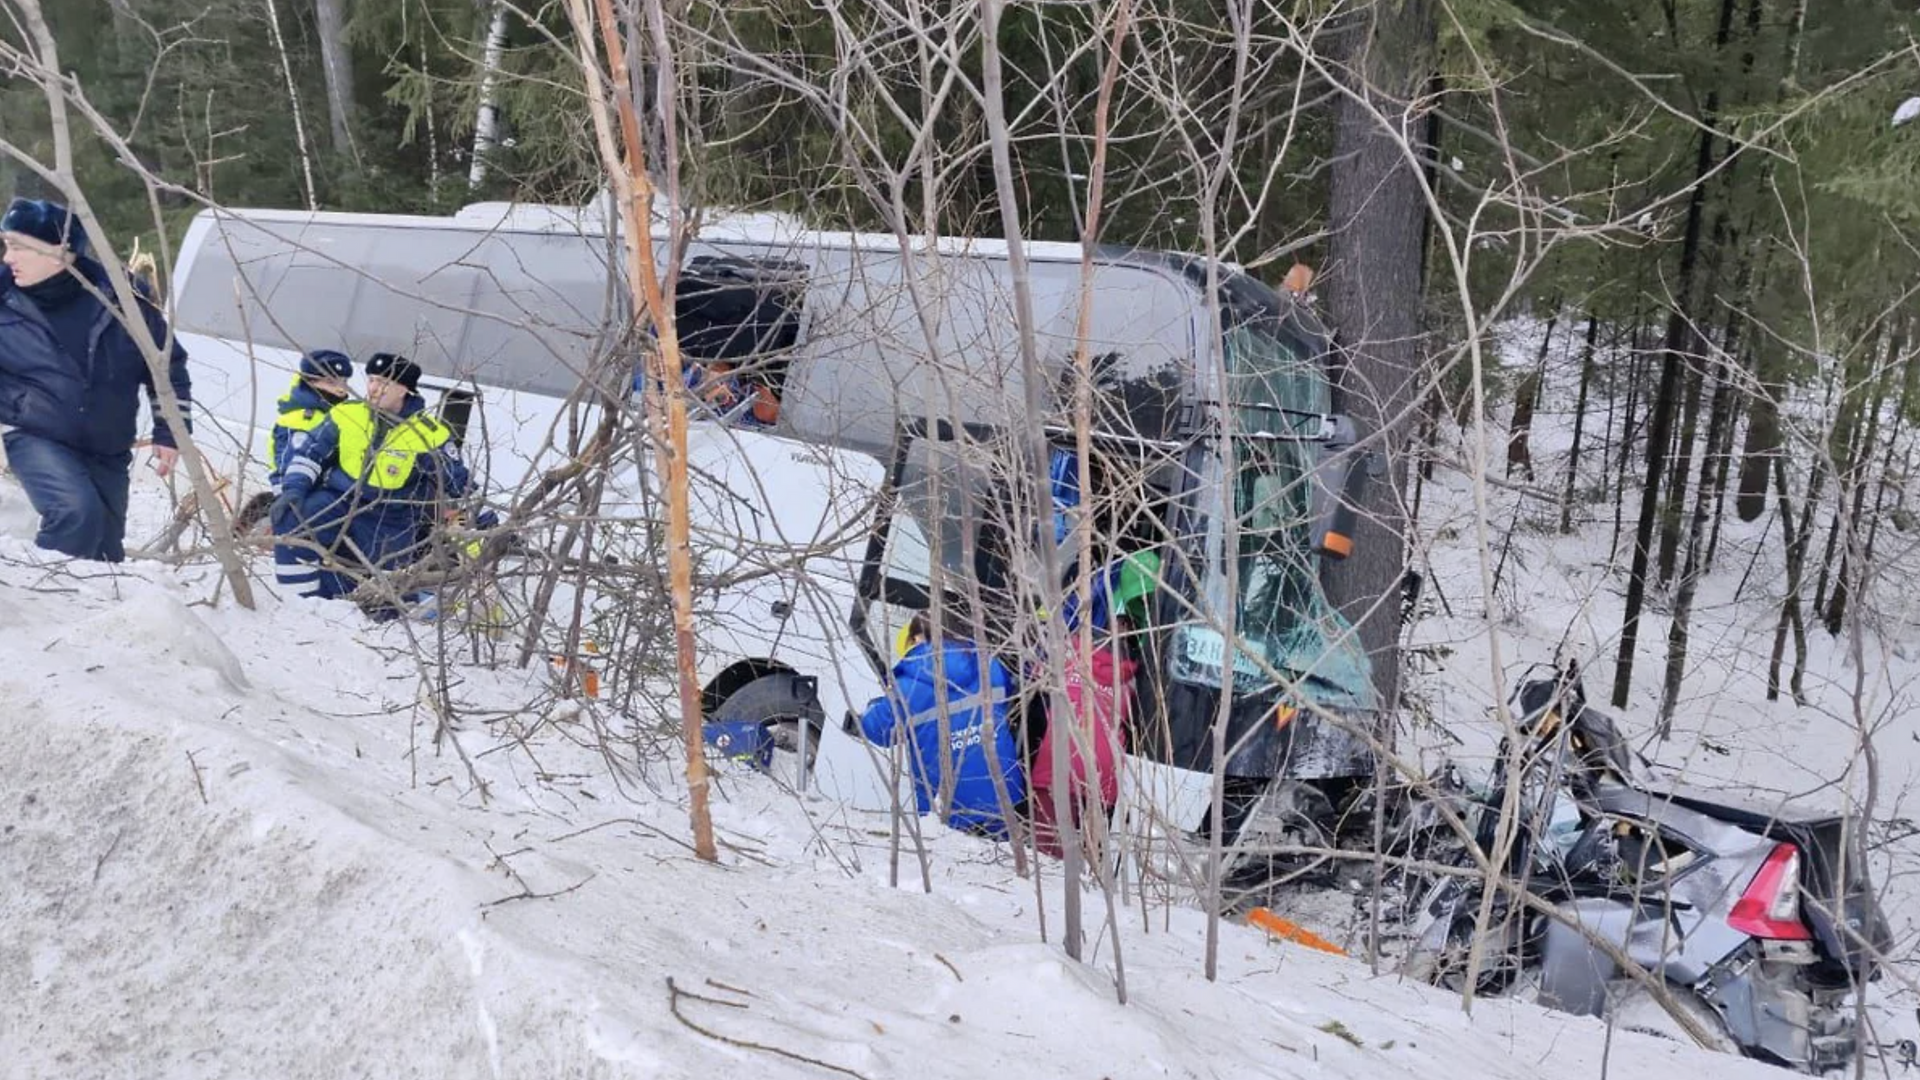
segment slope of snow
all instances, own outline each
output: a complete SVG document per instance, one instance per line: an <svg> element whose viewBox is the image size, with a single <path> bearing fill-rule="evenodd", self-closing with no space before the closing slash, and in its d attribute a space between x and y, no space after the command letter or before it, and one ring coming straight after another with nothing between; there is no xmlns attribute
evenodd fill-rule
<svg viewBox="0 0 1920 1080"><path fill-rule="evenodd" d="M634 746L659 744L662 718L609 716L593 705L529 715L545 674L419 667L407 637L433 628L369 625L350 606L263 598L257 612L234 608L206 568L72 566L34 552L12 480L0 482L0 702L8 746L0 780L0 1074L10 1078L199 1077L1127 1077L1669 1077L1687 1068L1756 1079L1770 1070L1507 1002L1481 1002L1469 1017L1451 997L1235 926L1223 928L1220 979L1202 978L1203 919L1191 910L1120 908L1128 1004L1115 1002L1116 956L1104 941L1081 966L1057 946L1059 893L1049 865L1041 889L1013 874L1003 849L929 827L929 891L908 847L894 885L887 818L797 799L761 774L724 775L715 809L722 865L699 864L687 850L684 796L669 767L635 763ZM469 718L436 741L435 701L455 700ZM160 513L157 486L142 480L138 512L149 525Z"/></svg>

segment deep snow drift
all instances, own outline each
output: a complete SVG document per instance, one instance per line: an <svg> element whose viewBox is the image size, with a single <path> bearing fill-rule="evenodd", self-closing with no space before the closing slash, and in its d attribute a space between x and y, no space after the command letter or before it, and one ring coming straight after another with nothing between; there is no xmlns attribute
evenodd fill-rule
<svg viewBox="0 0 1920 1080"><path fill-rule="evenodd" d="M586 711L546 718L512 713L546 673L448 671L446 693L504 716L432 739L439 674L415 664L407 624L373 627L346 605L263 598L254 613L234 608L208 569L137 564L118 570L46 559L31 548L20 488L0 478L0 710L8 747L0 773L0 1077L110 1077L1091 1077L1665 1077L1708 1068L1722 1078L1776 1076L1766 1068L1506 1002L1482 1001L1468 1017L1452 997L1233 925L1224 929L1218 982L1201 977L1203 920L1194 910L1121 909L1128 1005L1116 1004L1111 947L1079 966L1041 939L1035 886L1014 876L1003 849L934 829L930 894L908 854L890 888L887 820L797 799L757 773L725 777L716 807L723 866L691 859L681 795L665 767L616 783L594 733L626 734L631 721ZM141 478L135 540L162 510L159 485ZM1047 866L1046 925L1057 943L1058 893Z"/></svg>

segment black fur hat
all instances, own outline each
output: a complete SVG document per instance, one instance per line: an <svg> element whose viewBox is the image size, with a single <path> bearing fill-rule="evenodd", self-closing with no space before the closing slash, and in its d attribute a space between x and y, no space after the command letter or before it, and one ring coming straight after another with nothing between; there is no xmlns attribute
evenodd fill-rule
<svg viewBox="0 0 1920 1080"><path fill-rule="evenodd" d="M411 393L417 392L418 383L423 371L418 365L404 356L387 352L377 352L366 362L365 371L369 377L378 377L400 383Z"/></svg>
<svg viewBox="0 0 1920 1080"><path fill-rule="evenodd" d="M14 198L0 221L0 231L20 233L57 248L65 247L79 257L89 254L88 239L79 222L66 207L51 201Z"/></svg>

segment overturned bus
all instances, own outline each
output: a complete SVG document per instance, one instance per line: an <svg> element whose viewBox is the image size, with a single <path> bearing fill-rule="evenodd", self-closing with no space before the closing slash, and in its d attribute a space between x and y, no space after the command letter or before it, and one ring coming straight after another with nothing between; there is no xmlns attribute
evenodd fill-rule
<svg viewBox="0 0 1920 1080"><path fill-rule="evenodd" d="M1086 549L1075 528L1093 529L1096 566L1147 551L1158 574L1137 639L1141 663L1130 749L1181 825L1198 825L1215 762L1214 725L1227 718L1224 771L1242 809L1279 779L1336 797L1374 769L1363 731L1379 712L1368 661L1351 626L1325 598L1320 564L1346 555L1350 530L1339 523L1359 477L1352 425L1332 413L1328 339L1305 304L1231 268L1186 255L1103 248L1085 290L1079 245L1028 245L1038 356L1022 356L1006 245L974 239L913 240L809 230L781 217L717 217L677 245L663 222L653 237L660 266L674 266L677 328L689 363L750 389L754 419L778 439L873 455L886 465L884 513L872 526L855 594L826 634L850 634L876 678L886 668L893 632L915 608L946 602L979 627L1035 597L1030 540L1053 539L1067 568ZM175 324L196 360L196 396L224 425L231 453L258 456L299 350L403 351L429 373L424 383L494 489L510 488L566 456L557 433L601 397L638 387L619 245L598 210L482 204L446 217L243 210L201 212L182 245L175 282ZM1078 448L1066 410L1079 348L1094 376L1093 491L1071 491L1055 528L1019 516L1050 463L1026 460L1013 433L1042 422L1057 458ZM805 714L827 750L838 703L795 703L764 680L834 677L743 646L705 672L704 704L714 712L745 694L771 715ZM736 407L707 417L736 441L766 438L730 427L750 417ZM1028 417L1026 375L1039 370L1049 413Z"/></svg>

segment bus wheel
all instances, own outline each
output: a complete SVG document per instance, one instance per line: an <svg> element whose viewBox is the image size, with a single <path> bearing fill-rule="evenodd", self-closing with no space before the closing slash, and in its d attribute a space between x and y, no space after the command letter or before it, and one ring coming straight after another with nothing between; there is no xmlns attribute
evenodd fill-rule
<svg viewBox="0 0 1920 1080"><path fill-rule="evenodd" d="M741 687L724 700L708 719L712 721L748 722L766 724L773 736L776 749L796 754L800 747L800 726L804 723L808 728L807 738L808 768L812 765L824 724L824 713L818 701L797 675L781 673L761 677Z"/></svg>
<svg viewBox="0 0 1920 1080"><path fill-rule="evenodd" d="M254 494L238 511L234 516L232 526L233 533L236 538L243 538L249 535L265 522L274 499L274 494L270 491L262 491Z"/></svg>

